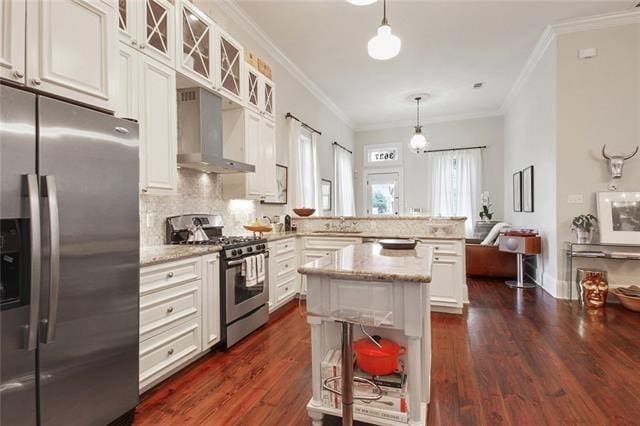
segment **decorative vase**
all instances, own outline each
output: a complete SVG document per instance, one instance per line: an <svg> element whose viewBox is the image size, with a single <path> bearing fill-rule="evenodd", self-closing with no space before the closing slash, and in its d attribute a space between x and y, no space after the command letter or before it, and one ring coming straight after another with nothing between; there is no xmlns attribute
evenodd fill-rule
<svg viewBox="0 0 640 426"><path fill-rule="evenodd" d="M607 271L596 269L578 268L577 273L579 297L580 302L585 308L594 309L599 309L603 307L607 299L608 291Z"/></svg>
<svg viewBox="0 0 640 426"><path fill-rule="evenodd" d="M576 237L577 243L582 244L587 244L591 243L593 234L591 229L577 228L576 231Z"/></svg>

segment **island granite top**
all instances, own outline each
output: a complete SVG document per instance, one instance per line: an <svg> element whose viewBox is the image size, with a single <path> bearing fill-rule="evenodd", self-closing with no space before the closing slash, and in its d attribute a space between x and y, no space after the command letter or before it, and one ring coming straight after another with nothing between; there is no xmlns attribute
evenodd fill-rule
<svg viewBox="0 0 640 426"><path fill-rule="evenodd" d="M362 243L348 246L317 260L305 264L298 269L299 273L312 276L320 276L339 279L366 281L392 281L426 283L431 283L432 255L432 248L426 245L418 244L414 250L395 250L383 249L378 243Z"/></svg>

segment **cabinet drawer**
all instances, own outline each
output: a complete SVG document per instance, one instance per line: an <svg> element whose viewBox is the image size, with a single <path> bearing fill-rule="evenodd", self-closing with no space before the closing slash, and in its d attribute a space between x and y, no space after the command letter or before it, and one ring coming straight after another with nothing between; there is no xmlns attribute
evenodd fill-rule
<svg viewBox="0 0 640 426"><path fill-rule="evenodd" d="M200 317L175 327L166 332L153 337L140 344L140 356L139 367L140 371L139 382L140 388L144 388L150 384L165 376L179 366L185 363L200 352L201 345L200 328Z"/></svg>
<svg viewBox="0 0 640 426"><path fill-rule="evenodd" d="M337 250L350 245L356 244L361 242L361 238L347 237L305 237L303 240L303 249L308 250Z"/></svg>
<svg viewBox="0 0 640 426"><path fill-rule="evenodd" d="M160 290L190 281L196 280L201 278L201 257L195 257L184 260L164 263L143 268L141 271L140 286L140 291L141 295Z"/></svg>
<svg viewBox="0 0 640 426"><path fill-rule="evenodd" d="M273 244L273 250L270 254L277 257L289 253L295 253L295 239L293 238L288 239L277 241Z"/></svg>
<svg viewBox="0 0 640 426"><path fill-rule="evenodd" d="M275 276L277 280L284 275L295 272L296 268L295 253L291 253L293 254L279 258L274 259L275 261Z"/></svg>
<svg viewBox="0 0 640 426"><path fill-rule="evenodd" d="M423 244L433 247L434 256L438 255L445 256L447 255L452 256L458 256L462 255L463 245L460 241L438 240L423 240Z"/></svg>
<svg viewBox="0 0 640 426"><path fill-rule="evenodd" d="M201 280L197 280L161 291L155 292L142 296L140 300L140 341L143 341L155 335L171 328L180 322L188 318L194 318L198 316L200 312L200 298L202 284Z"/></svg>
<svg viewBox="0 0 640 426"><path fill-rule="evenodd" d="M276 303L280 303L283 300L296 292L296 281L297 277L296 274L291 274L277 284L276 291Z"/></svg>

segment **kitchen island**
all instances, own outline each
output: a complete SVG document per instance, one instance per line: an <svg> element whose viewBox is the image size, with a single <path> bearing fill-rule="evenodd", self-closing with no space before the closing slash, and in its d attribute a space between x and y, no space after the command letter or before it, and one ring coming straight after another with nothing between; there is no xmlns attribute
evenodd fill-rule
<svg viewBox="0 0 640 426"><path fill-rule="evenodd" d="M300 267L298 271L307 277L307 320L311 328L312 350L312 385L313 395L306 408L315 426L321 425L324 414L342 416L342 409L327 404L327 390L322 387L324 381L322 364L328 351L340 349L344 341L351 341L351 335L345 340L345 323L358 325L352 333L356 340L364 336L359 327L361 323L370 335L378 335L396 342L406 349L406 353L401 357L407 377L406 412L373 409L374 404L353 406L353 419L379 425L424 425L426 421L426 409L429 399L430 367L431 360L430 307L430 287L432 268L433 250L431 246L420 244L413 250L385 250L377 243L363 243L351 245ZM347 364L343 364L343 369L349 368Z"/></svg>

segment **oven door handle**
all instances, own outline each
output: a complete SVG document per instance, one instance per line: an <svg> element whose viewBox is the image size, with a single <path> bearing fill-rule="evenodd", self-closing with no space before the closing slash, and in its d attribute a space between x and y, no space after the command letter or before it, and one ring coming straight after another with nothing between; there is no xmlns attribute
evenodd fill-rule
<svg viewBox="0 0 640 426"><path fill-rule="evenodd" d="M226 264L227 267L231 267L240 265L245 261L246 257L238 260L235 260L227 261ZM267 258L269 257L269 251L266 251L262 253L266 256L264 257ZM251 256L246 256L249 257Z"/></svg>

